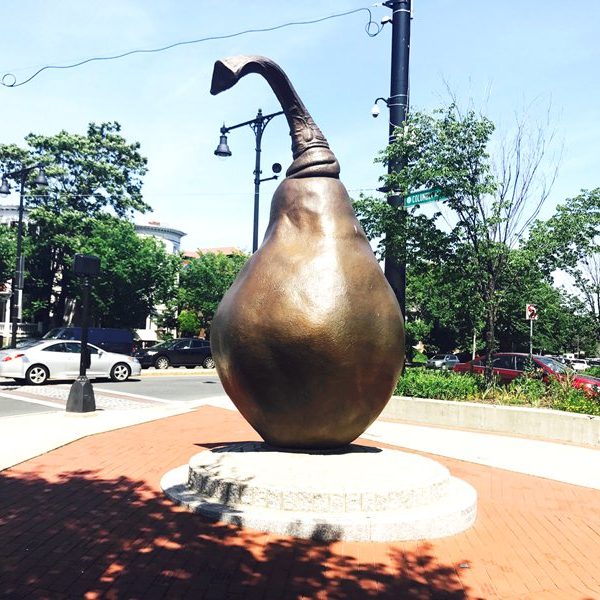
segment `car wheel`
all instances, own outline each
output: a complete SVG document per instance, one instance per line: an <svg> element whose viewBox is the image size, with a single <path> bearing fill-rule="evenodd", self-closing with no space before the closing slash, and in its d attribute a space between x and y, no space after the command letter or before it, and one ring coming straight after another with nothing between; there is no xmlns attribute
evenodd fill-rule
<svg viewBox="0 0 600 600"><path fill-rule="evenodd" d="M116 381L125 381L130 377L131 371L129 367L124 363L118 363L113 366L111 370L110 375L111 380Z"/></svg>
<svg viewBox="0 0 600 600"><path fill-rule="evenodd" d="M213 358L211 357L213 356L209 356L204 359L204 360L202 364L203 367L207 369L211 369L215 367L215 363Z"/></svg>
<svg viewBox="0 0 600 600"><path fill-rule="evenodd" d="M166 369L170 366L170 362L168 358L164 356L160 356L162 357L157 358L155 362L155 368L160 369Z"/></svg>
<svg viewBox="0 0 600 600"><path fill-rule="evenodd" d="M27 383L33 385L40 385L46 382L49 376L49 371L44 365L38 364L32 366L27 370L25 378Z"/></svg>

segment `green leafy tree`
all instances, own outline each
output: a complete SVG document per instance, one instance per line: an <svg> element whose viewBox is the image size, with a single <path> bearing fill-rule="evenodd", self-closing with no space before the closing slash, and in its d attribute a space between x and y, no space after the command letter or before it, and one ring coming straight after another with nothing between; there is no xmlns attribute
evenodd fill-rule
<svg viewBox="0 0 600 600"><path fill-rule="evenodd" d="M17 170L24 165L44 164L50 185L41 192L27 186L30 191L26 199L30 223L25 249L27 259L26 296L29 300L32 313L47 326L61 323L64 317L66 300L72 277L70 272L74 254L81 248L81 239L89 236L93 227L91 218L109 214L125 218L136 211L144 212L150 208L142 199L142 177L147 171L145 158L139 153L139 143L128 143L120 134L120 124L113 123L90 124L85 135L73 134L64 131L52 136L29 134L25 139L28 147L22 148L15 145L0 145L0 168L5 171Z"/></svg>
<svg viewBox="0 0 600 600"><path fill-rule="evenodd" d="M15 265L16 245L16 237L12 228L4 224L0 224L0 285L1 285L10 280L13 274Z"/></svg>
<svg viewBox="0 0 600 600"><path fill-rule="evenodd" d="M100 277L94 278L92 287L93 303L92 319L96 325L108 327L143 328L147 317L154 314L155 308L176 295L176 285L180 262L180 257L167 252L162 242L151 237L138 236L132 223L107 215L89 220L89 236L80 239L77 252L99 256L101 264ZM78 298L82 283L76 278L70 278L67 293L70 298Z"/></svg>
<svg viewBox="0 0 600 600"><path fill-rule="evenodd" d="M527 242L528 248L540 256L542 267L547 274L560 268L571 276L576 287L579 291L582 302L577 314L582 315L582 310L595 321L596 339L600 339L600 187L592 190L582 190L580 194L558 206L554 215L546 221L537 221ZM590 349L595 354L598 348Z"/></svg>
<svg viewBox="0 0 600 600"><path fill-rule="evenodd" d="M183 266L180 277L179 297L181 309L193 312L198 316L202 328L208 330L219 303L248 259L248 255L241 253L227 255L220 253L202 253L199 257L191 260Z"/></svg>
<svg viewBox="0 0 600 600"><path fill-rule="evenodd" d="M466 297L459 305L467 310L454 313L465 315L471 329L477 326L479 310L483 308L486 349L489 354L496 349L496 329L502 296L500 287L509 267L511 249L517 246L549 194L554 174L546 181L541 175L541 167L547 152L547 141L540 131L537 136L529 137L524 122L517 123L515 137L502 146L496 164L492 160L489 153L494 126L490 120L470 110L463 114L455 104L430 114L413 112L379 160L385 164L400 165L395 171L384 177L386 188L404 196L416 190L435 188L451 212L451 217L439 225L444 216L440 211L429 218L417 213L417 209L386 206L381 198L363 199L355 206L368 235L387 234L380 244L382 256L392 254L409 264L413 272L425 272L431 264L444 263L442 280L464 282ZM407 297L407 311L410 315L411 299ZM476 309L468 310L467 301Z"/></svg>
<svg viewBox="0 0 600 600"><path fill-rule="evenodd" d="M199 316L190 310L182 310L178 318L178 329L182 337L194 337L198 335L201 326Z"/></svg>

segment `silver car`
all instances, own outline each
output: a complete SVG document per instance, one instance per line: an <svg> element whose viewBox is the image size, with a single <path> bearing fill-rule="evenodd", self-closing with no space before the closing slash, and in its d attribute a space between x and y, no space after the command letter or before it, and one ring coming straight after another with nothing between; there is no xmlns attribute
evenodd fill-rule
<svg viewBox="0 0 600 600"><path fill-rule="evenodd" d="M41 385L49 379L76 379L79 374L81 343L77 341L41 340L25 347L0 351L0 376L26 382L33 385ZM108 377L114 381L125 381L132 375L139 375L141 371L141 365L137 359L127 355L108 352L88 343L88 348L90 355L90 366L85 373L90 378Z"/></svg>
<svg viewBox="0 0 600 600"><path fill-rule="evenodd" d="M425 366L428 369L433 369L452 370L454 366L460 362L457 356L453 354L438 354L431 358L426 361Z"/></svg>

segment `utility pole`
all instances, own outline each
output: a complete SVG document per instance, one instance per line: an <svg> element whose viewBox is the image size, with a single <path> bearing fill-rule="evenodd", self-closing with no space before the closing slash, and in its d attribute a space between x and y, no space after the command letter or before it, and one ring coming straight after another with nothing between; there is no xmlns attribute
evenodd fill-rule
<svg viewBox="0 0 600 600"><path fill-rule="evenodd" d="M409 63L410 41L411 0L388 0L382 4L392 10L392 38L391 61L390 95L387 102L389 109L390 122L389 131L389 144L395 140L395 128L401 126L407 118L409 102ZM406 300L405 296L406 288L406 258L405 243L400 256L386 255L384 269L385 275L398 300L403 316L405 316ZM396 194L391 190L387 202L394 207L403 207L405 201L403 197ZM405 159L388 163L388 173L392 173L406 165ZM401 209L400 214L402 234L406 229L405 212Z"/></svg>

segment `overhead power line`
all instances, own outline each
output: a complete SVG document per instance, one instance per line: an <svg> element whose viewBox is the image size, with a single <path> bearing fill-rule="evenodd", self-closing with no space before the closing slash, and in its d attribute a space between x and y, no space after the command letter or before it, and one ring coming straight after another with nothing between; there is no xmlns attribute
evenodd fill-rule
<svg viewBox="0 0 600 600"><path fill-rule="evenodd" d="M234 33L207 37L198 39L176 42L162 47L150 49L135 49L120 54L87 58L75 63L64 65L47 65L40 68L29 77L19 82L13 73L5 73L0 81L1 86L12 88L25 85L46 70L62 70L75 68L92 62L116 60L137 54L146 54L163 52L180 46L191 45L206 42L233 38L253 33L266 33L289 27L315 24L329 20L346 16L364 11L368 13L368 21L365 27L365 32L371 37L377 36L383 26L373 21L370 8L363 7L348 11L334 14L310 20L289 22L271 27L245 30Z"/></svg>

